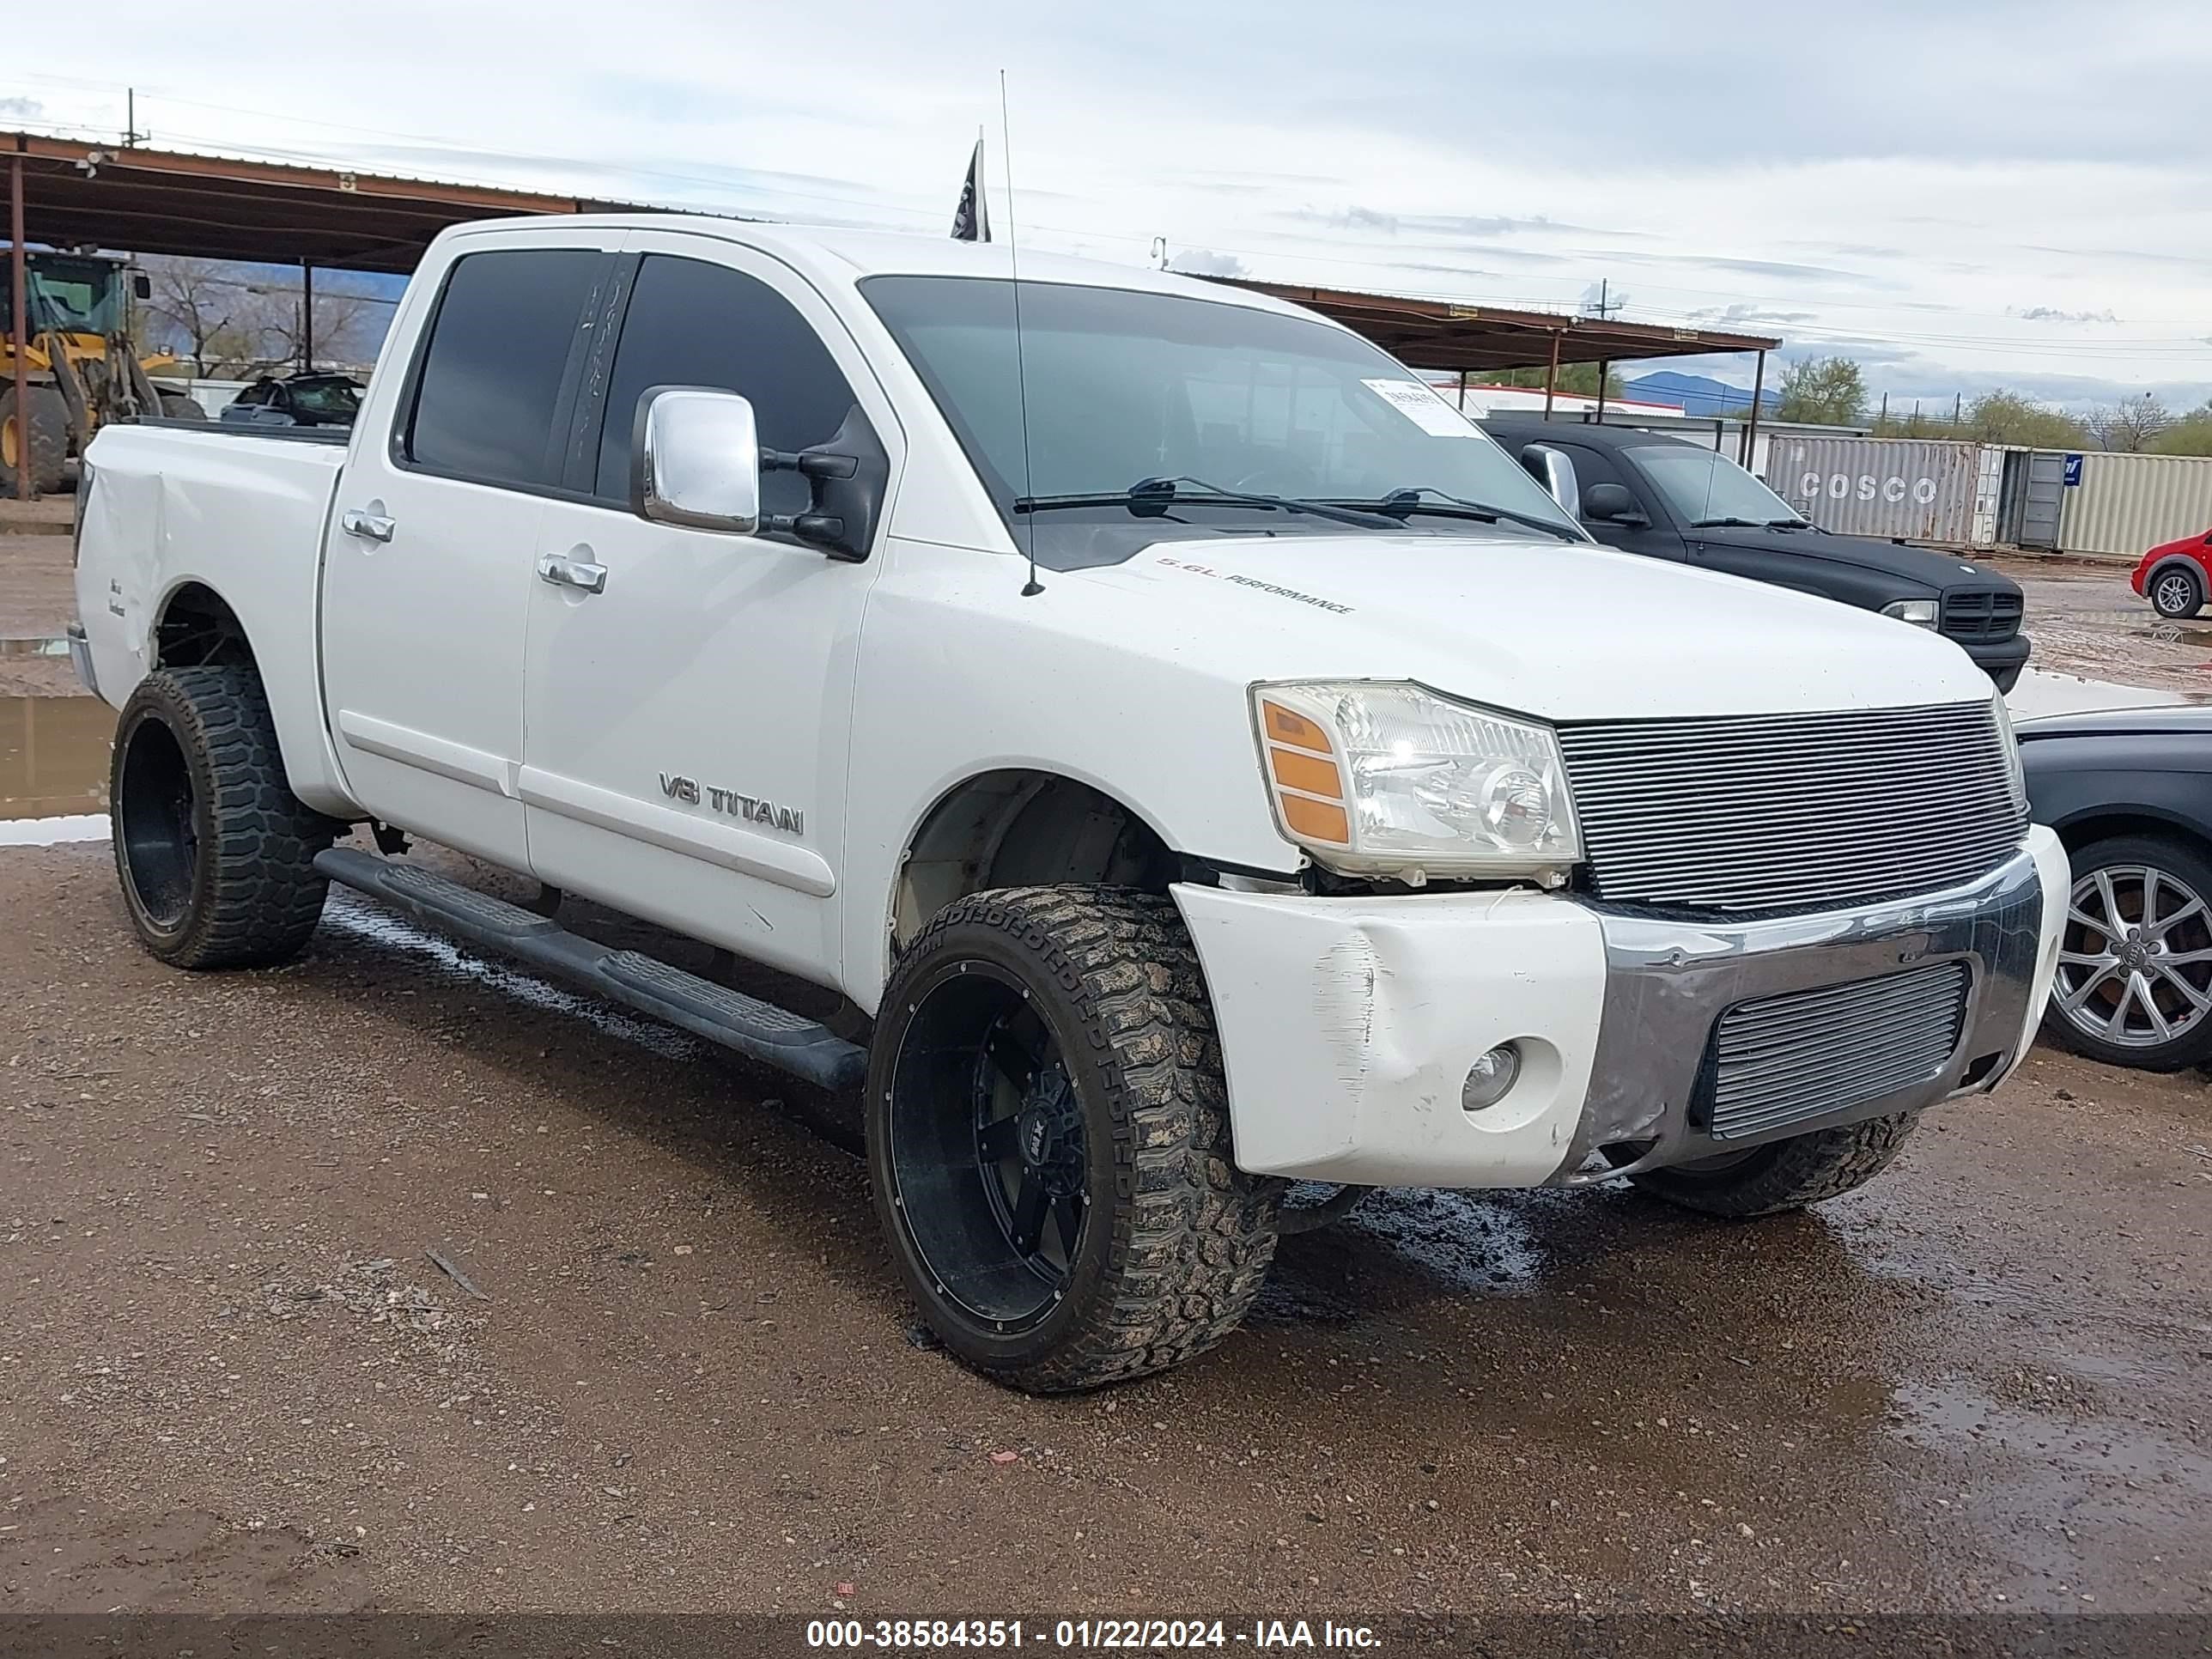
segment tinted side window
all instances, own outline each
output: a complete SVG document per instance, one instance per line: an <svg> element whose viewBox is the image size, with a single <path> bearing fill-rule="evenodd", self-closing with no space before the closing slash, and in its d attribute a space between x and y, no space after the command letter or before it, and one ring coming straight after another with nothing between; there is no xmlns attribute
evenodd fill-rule
<svg viewBox="0 0 2212 1659"><path fill-rule="evenodd" d="M447 276L424 358L407 438L407 457L426 469L483 482L532 486L549 484L557 480L559 447L550 442L569 353L578 345L586 303L606 256L592 250L515 249L468 255L456 262Z"/></svg>
<svg viewBox="0 0 2212 1659"><path fill-rule="evenodd" d="M835 435L857 400L814 328L775 290L743 272L686 258L647 256L637 273L614 362L600 444L594 494L606 501L628 503L635 416L641 394L654 386L703 386L739 393L753 402L762 446L791 452L824 442ZM763 477L763 509L769 514L796 514L810 506L810 486L796 474L781 471Z"/></svg>

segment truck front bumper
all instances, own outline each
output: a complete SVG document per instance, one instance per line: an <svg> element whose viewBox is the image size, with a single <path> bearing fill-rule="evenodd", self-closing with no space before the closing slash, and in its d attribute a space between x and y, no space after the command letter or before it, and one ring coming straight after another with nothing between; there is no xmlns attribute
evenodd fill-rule
<svg viewBox="0 0 2212 1659"><path fill-rule="evenodd" d="M2016 633L2008 639L1994 641L1958 641L1972 660L1993 679L2000 692L2008 692L2016 684L2032 653L2032 641L2027 635Z"/></svg>
<svg viewBox="0 0 2212 1659"><path fill-rule="evenodd" d="M1672 921L1604 911L1571 898L1525 892L1336 899L1179 884L1173 890L1205 967L1224 1052L1237 1163L1253 1172L1356 1184L1476 1188L1566 1184L1605 1175L1601 1148L1626 1168L1657 1167L1994 1088L2031 1043L2054 970L2070 877L2056 835L2037 825L2014 858L1978 882L1945 892L1849 911L1728 923ZM1799 993L1855 984L1947 963L1962 963L1966 982L1949 1052L1901 1086L1838 1107L1716 1137L1712 1112L1716 1027L1729 1011ZM1473 1112L1462 1107L1462 1084L1480 1055L1510 1042L1521 1054L1519 1079L1500 1102ZM1854 1027L1815 1018L1806 1042L1848 1056ZM1808 1099L1829 1069L1808 1055Z"/></svg>

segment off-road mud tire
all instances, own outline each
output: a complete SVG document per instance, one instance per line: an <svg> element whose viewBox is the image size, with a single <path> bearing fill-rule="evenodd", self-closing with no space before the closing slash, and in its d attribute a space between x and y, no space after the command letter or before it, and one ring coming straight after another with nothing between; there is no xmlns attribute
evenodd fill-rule
<svg viewBox="0 0 2212 1659"><path fill-rule="evenodd" d="M112 842L119 880L134 927L150 952L174 966L195 969L269 966L293 958L316 929L328 885L313 861L344 826L304 805L289 787L267 700L257 672L246 666L198 666L161 671L146 677L132 692L119 717L111 764ZM190 804L179 811L192 842L188 876L172 884L167 903L139 890L145 854L133 854L133 835L155 836L158 825L138 816L153 795L131 769L163 766L164 736L180 755L190 788Z"/></svg>
<svg viewBox="0 0 2212 1659"><path fill-rule="evenodd" d="M948 1351L978 1370L1025 1391L1049 1393L1094 1389L1174 1367L1213 1347L1237 1327L1263 1283L1273 1257L1283 1181L1245 1174L1233 1162L1225 1080L1206 988L1194 948L1170 899L1124 889L1067 885L991 890L956 902L938 915L900 958L877 1016L866 1101L870 1167L877 1208L907 1287ZM1018 975L1057 1036L1083 1109L1092 1176L1091 1213L1064 1301L1032 1329L1012 1338L996 1334L939 1292L898 1212L886 1133L892 1077L916 1000L963 960L985 960Z"/></svg>
<svg viewBox="0 0 2212 1659"><path fill-rule="evenodd" d="M1800 1135L1749 1150L1741 1159L1718 1170L1658 1169L1630 1176L1632 1185L1680 1207L1729 1219L1749 1219L1799 1209L1850 1192L1881 1172L1899 1153L1918 1119L1918 1113L1904 1113Z"/></svg>

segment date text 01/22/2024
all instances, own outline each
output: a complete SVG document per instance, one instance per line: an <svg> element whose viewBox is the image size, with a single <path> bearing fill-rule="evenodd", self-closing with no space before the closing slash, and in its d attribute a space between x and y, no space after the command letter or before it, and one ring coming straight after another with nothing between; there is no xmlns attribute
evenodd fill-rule
<svg viewBox="0 0 2212 1659"><path fill-rule="evenodd" d="M1019 1620L820 1620L809 1621L805 1638L809 1649L898 1651L961 1648L1154 1650L1207 1648L1366 1650L1381 1646L1377 1634L1368 1626L1299 1620L1253 1620L1246 1628L1220 1620L1104 1619L1025 1623Z"/></svg>

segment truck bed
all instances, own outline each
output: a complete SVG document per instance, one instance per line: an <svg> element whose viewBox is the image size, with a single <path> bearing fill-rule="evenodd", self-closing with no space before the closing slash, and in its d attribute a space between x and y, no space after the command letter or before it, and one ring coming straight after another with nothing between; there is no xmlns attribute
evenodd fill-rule
<svg viewBox="0 0 2212 1659"><path fill-rule="evenodd" d="M258 437L289 441L331 445L343 449L350 441L350 428L340 427L292 427L164 417L142 417L131 424L142 427L162 428L228 437Z"/></svg>
<svg viewBox="0 0 2212 1659"><path fill-rule="evenodd" d="M343 802L321 725L317 631L321 549L346 448L314 432L162 420L106 426L88 451L88 477L81 487L76 597L100 696L119 708L153 661L158 622L176 595L198 582L222 597L252 644L295 791L327 811Z"/></svg>

